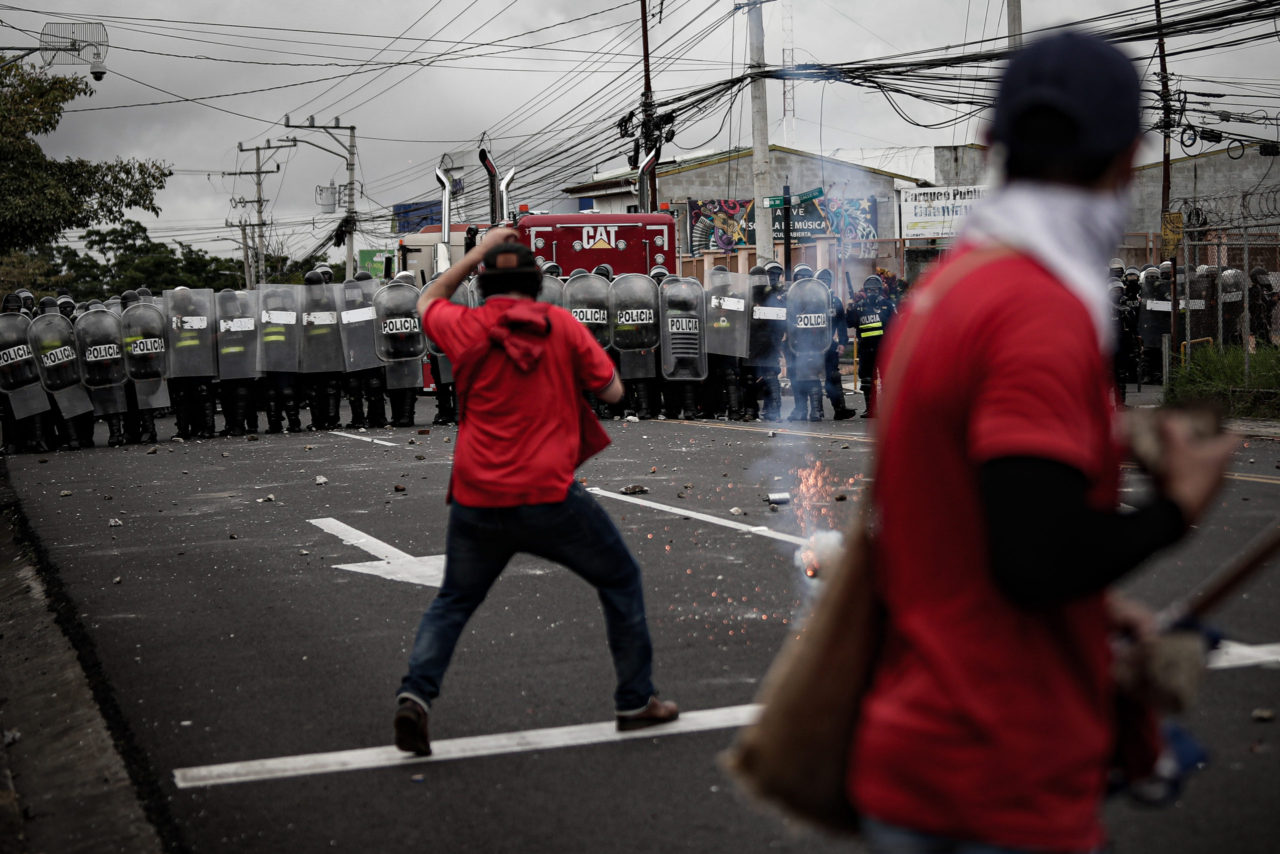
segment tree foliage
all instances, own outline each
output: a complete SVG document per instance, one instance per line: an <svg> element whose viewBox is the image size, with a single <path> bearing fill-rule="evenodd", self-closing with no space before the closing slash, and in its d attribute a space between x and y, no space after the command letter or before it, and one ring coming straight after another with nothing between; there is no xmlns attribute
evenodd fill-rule
<svg viewBox="0 0 1280 854"><path fill-rule="evenodd" d="M20 63L12 63L0 69L0 188L0 255L35 249L53 243L66 230L122 221L126 210L134 207L158 215L156 197L172 171L160 161L117 158L106 163L77 158L58 160L47 157L36 138L56 130L65 104L78 96L92 94L92 87L83 78L48 74Z"/></svg>

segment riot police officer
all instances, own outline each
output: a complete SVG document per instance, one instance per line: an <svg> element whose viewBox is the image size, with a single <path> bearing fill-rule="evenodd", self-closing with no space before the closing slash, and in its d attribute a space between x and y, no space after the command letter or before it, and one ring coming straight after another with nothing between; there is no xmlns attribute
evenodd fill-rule
<svg viewBox="0 0 1280 854"><path fill-rule="evenodd" d="M300 420L299 403L302 390L299 384L300 314L300 288L294 285L265 287L261 297L262 305L259 349L263 375L260 383L267 416L267 433L279 434L287 428L290 433L300 432L303 428Z"/></svg>
<svg viewBox="0 0 1280 854"><path fill-rule="evenodd" d="M387 427L387 420L385 406L385 367L375 362L373 351L373 319L348 323L346 314L341 328L347 365L344 377L344 389L351 413L350 421L346 426L351 429ZM372 274L362 270L357 272L353 280L343 285L344 311L356 313L357 309L372 313Z"/></svg>
<svg viewBox="0 0 1280 854"><path fill-rule="evenodd" d="M854 417L855 413L846 403L843 385L839 369L839 360L849 342L846 312L833 286L834 276L830 270L824 268L817 271L816 278L824 283L832 291L833 335L832 342L824 357L824 386L826 394L833 407L835 420L843 420Z"/></svg>
<svg viewBox="0 0 1280 854"><path fill-rule="evenodd" d="M867 405L862 418L873 418L876 414L878 349L896 310L893 303L884 292L883 283L879 276L872 275L864 279L862 298L850 304L846 323L856 331L859 382Z"/></svg>
<svg viewBox="0 0 1280 854"><path fill-rule="evenodd" d="M1124 404L1127 396L1126 384L1134 374L1136 366L1136 354L1139 340L1138 335L1136 311L1126 298L1125 285L1122 281L1113 279L1109 286L1109 295L1112 305L1113 319L1117 334L1115 351L1113 355L1113 371L1117 394L1117 404Z"/></svg>
<svg viewBox="0 0 1280 854"><path fill-rule="evenodd" d="M304 275L304 305L302 335L302 370L306 376L310 421L307 430L318 431L340 428L340 407L343 358L338 321L338 312L329 283L324 281L326 264Z"/></svg>
<svg viewBox="0 0 1280 854"><path fill-rule="evenodd" d="M757 265L749 271L753 294L750 334L744 390L744 420L751 421L759 418L766 421L777 421L781 418L780 352L786 329L786 307L781 295L780 279L769 276L766 267Z"/></svg>
<svg viewBox="0 0 1280 854"><path fill-rule="evenodd" d="M1273 315L1277 302L1277 296L1268 273L1261 267L1254 267L1250 272L1250 281L1248 292L1250 323L1250 333L1259 347L1274 347L1272 321Z"/></svg>

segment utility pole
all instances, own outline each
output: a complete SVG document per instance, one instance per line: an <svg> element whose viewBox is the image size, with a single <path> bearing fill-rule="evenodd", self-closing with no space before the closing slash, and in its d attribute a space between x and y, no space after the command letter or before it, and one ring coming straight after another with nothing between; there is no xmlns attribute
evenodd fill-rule
<svg viewBox="0 0 1280 854"><path fill-rule="evenodd" d="M1021 0L1007 0L1007 19L1008 45L1010 50L1016 50L1022 46L1022 31Z"/></svg>
<svg viewBox="0 0 1280 854"><path fill-rule="evenodd" d="M763 77L757 76L750 83L752 118L752 167L754 207L756 215L756 264L773 257L774 246L771 214L765 204L770 188L769 181L770 170L766 89ZM765 64L764 33L761 5L764 0L754 0L746 4L751 71L757 73L763 71ZM786 267L791 262L787 258Z"/></svg>
<svg viewBox="0 0 1280 854"><path fill-rule="evenodd" d="M273 145L269 139L260 145L247 150L242 143L237 143L237 150L242 153L249 150L253 150L255 157L255 169L232 172L223 172L222 176L253 176L256 191L254 202L257 214L255 233L256 274L258 282L265 282L266 276L265 251L265 221L263 215L265 204L268 200L263 195L263 176L267 174L278 173L281 165L276 164L275 169L265 171L262 167L262 152L295 147L292 143L285 145ZM249 283L246 288L252 288L253 284Z"/></svg>
<svg viewBox="0 0 1280 854"><path fill-rule="evenodd" d="M242 237L241 243L246 284L246 289L253 289L253 274L250 259L249 245L246 224L242 216L239 225Z"/></svg>
<svg viewBox="0 0 1280 854"><path fill-rule="evenodd" d="M314 116L309 116L306 125L292 125L287 114L284 118L285 128L295 128L321 130L341 149L341 153L307 140L296 137L287 137L287 141L295 143L301 142L345 159L348 173L346 214L340 228L346 248L346 278L351 280L355 276L354 242L356 226L355 193L355 171L357 147L356 142L356 125L342 126L338 117L334 118L332 125L326 126L316 126ZM348 142L344 144L332 131L335 130L348 130Z"/></svg>
<svg viewBox="0 0 1280 854"><path fill-rule="evenodd" d="M1154 0L1158 38L1157 45L1158 49L1161 87L1162 117L1161 126L1163 151L1162 164L1161 225L1163 234L1169 211L1171 179L1170 140L1173 129L1172 104L1167 67L1161 5L1160 0ZM1179 294L1177 280L1177 265L1176 252L1162 245L1162 254L1167 254L1173 265L1170 286L1171 290L1170 317L1171 340L1176 347L1178 339Z"/></svg>

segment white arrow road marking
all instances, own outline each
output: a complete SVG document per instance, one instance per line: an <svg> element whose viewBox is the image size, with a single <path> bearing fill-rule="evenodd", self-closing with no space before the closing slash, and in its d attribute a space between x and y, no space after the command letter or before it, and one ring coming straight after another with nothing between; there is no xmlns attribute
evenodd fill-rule
<svg viewBox="0 0 1280 854"><path fill-rule="evenodd" d="M797 545L804 545L809 542L807 538L799 537L775 531L764 526L753 526L689 510L682 507L667 505L622 494L609 492L596 488L588 488L588 492L595 495L660 510L677 515L710 523L747 533L775 539Z"/></svg>
<svg viewBox="0 0 1280 854"><path fill-rule="evenodd" d="M449 760L521 753L575 746L618 742L740 727L754 720L759 709L754 704L686 712L672 723L619 733L613 721L471 737L432 742L432 756L422 757L403 752L392 746L358 749L175 769L174 780L180 789L287 778L335 772L440 762Z"/></svg>
<svg viewBox="0 0 1280 854"><path fill-rule="evenodd" d="M397 443L387 441L338 431L329 431L334 435L342 436L348 438L369 442L376 444L393 447L400 447Z"/></svg>
<svg viewBox="0 0 1280 854"><path fill-rule="evenodd" d="M337 520L332 518L309 519L310 523L379 559L369 562L335 565L335 568L383 577L388 579L438 588L443 580L445 556L441 554L415 557Z"/></svg>
<svg viewBox="0 0 1280 854"><path fill-rule="evenodd" d="M1252 646L1224 640L1218 648L1209 654L1209 668L1214 669L1225 669L1259 665L1266 666L1274 666L1280 663L1280 644L1273 644Z"/></svg>

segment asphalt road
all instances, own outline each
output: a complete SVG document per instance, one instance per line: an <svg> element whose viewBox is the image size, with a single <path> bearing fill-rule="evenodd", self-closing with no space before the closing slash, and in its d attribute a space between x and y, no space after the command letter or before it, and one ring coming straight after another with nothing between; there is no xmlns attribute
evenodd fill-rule
<svg viewBox="0 0 1280 854"><path fill-rule="evenodd" d="M814 588L795 562L795 538L811 529L841 528L855 507L868 458L867 421L808 425L658 421L608 424L615 444L578 472L616 520L644 569L657 685L680 704L689 729L619 740L611 728L612 675L598 603L589 587L559 567L525 556L514 560L462 638L430 723L438 757L423 762L390 748L393 700L415 627L440 569L453 428L283 435L89 451L9 458L8 476L40 560L147 813L167 849L199 852L386 851L412 847L449 852L842 851L852 846L787 825L743 800L715 764L762 675ZM1116 802L1106 810L1120 852L1164 853L1280 851L1280 771L1275 724L1255 722L1252 710L1280 706L1280 671L1273 665L1212 669L1188 724L1213 755L1174 808L1144 812ZM1186 545L1154 561L1130 586L1156 605L1179 597L1276 518L1280 505L1280 441L1254 438L1239 454L1217 508ZM1233 598L1217 619L1233 639L1252 646L1280 643L1280 574L1272 572ZM66 851L82 811L49 800L25 823L32 850ZM33 757L20 740L9 749L18 795L28 803L46 793L23 791L38 765L80 762L75 749ZM823 494L769 511L767 493L798 490L797 471L817 464ZM630 484L648 488L639 505L615 497ZM98 850L145 850L120 844L103 828ZM417 415L425 424L433 411L428 400Z"/></svg>

